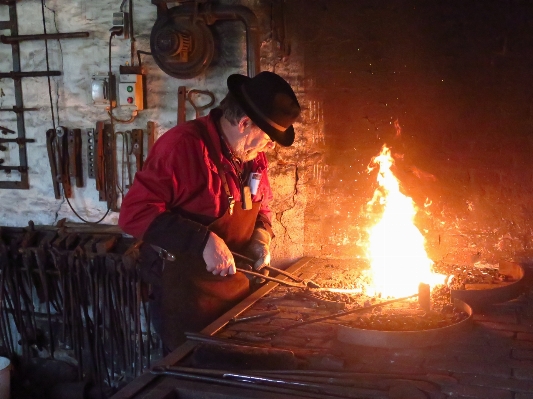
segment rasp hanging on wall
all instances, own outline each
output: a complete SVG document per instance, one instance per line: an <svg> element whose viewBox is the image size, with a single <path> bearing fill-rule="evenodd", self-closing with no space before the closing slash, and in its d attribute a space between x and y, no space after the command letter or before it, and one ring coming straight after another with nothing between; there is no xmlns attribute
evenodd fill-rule
<svg viewBox="0 0 533 399"><path fill-rule="evenodd" d="M117 191L117 172L116 149L115 133L112 128L111 124L104 123L102 120L96 123L96 161L95 166L96 184L96 188L99 193L99 197L100 201L107 201L110 210L115 211L119 210L117 203L118 196Z"/></svg>
<svg viewBox="0 0 533 399"><path fill-rule="evenodd" d="M55 199L61 199L61 189L60 185L62 185L65 197L72 198L72 188L70 178L74 178L76 182L76 187L83 187L83 176L81 156L81 133L80 129L68 129L61 126L55 129L49 129L46 133L47 147Z"/></svg>
<svg viewBox="0 0 533 399"><path fill-rule="evenodd" d="M81 151L82 147L81 142L81 129L70 129L68 132L68 156L69 174L70 178L74 178L75 180L76 187L83 187L83 181L82 164Z"/></svg>

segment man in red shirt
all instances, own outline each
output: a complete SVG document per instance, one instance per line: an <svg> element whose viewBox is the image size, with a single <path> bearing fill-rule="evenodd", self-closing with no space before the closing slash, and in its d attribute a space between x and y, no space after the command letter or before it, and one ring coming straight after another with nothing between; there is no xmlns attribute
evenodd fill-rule
<svg viewBox="0 0 533 399"><path fill-rule="evenodd" d="M230 76L227 81L229 92L218 108L213 109L209 115L172 128L157 140L147 158L142 171L138 171L134 181L121 206L119 225L125 232L143 240L142 255L142 270L145 280L152 283L152 299L153 322L167 350L172 350L184 340L184 332L200 330L249 294L249 279L236 269L232 251L245 253L256 260L254 267L257 271L270 263L271 213L269 206L272 194L267 174L267 160L264 152L276 145L290 146L294 140L293 124L300 114L300 107L291 86L280 76L270 72L262 72L252 78L237 74Z"/></svg>

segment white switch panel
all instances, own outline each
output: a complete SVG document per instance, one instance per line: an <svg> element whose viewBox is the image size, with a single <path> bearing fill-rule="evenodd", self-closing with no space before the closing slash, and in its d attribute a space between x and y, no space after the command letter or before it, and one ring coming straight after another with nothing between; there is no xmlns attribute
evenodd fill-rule
<svg viewBox="0 0 533 399"><path fill-rule="evenodd" d="M111 100L115 105L116 101L115 96L116 91L115 86L115 80L114 75L109 76L108 74L100 73L92 76L91 83L91 95L93 104L96 105L109 106Z"/></svg>
<svg viewBox="0 0 533 399"><path fill-rule="evenodd" d="M143 95L143 82L142 75L138 74L120 74L119 93L119 105L122 107L128 107L139 110L144 110Z"/></svg>

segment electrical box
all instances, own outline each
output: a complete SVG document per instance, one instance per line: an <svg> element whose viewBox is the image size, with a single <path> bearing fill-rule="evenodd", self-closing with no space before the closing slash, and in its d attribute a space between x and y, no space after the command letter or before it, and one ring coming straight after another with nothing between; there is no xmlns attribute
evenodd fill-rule
<svg viewBox="0 0 533 399"><path fill-rule="evenodd" d="M102 73L101 74L92 75L91 84L91 93L92 101L94 105L108 106L113 102L113 107L116 102L116 88L115 77L116 76Z"/></svg>
<svg viewBox="0 0 533 399"><path fill-rule="evenodd" d="M119 105L122 107L130 107L139 110L144 110L143 82L143 74L120 74L119 93Z"/></svg>
<svg viewBox="0 0 533 399"><path fill-rule="evenodd" d="M114 12L113 15L112 27L115 28L121 28L123 33L121 34L123 35L118 35L115 37L122 39L128 39L129 37L129 14L124 12Z"/></svg>

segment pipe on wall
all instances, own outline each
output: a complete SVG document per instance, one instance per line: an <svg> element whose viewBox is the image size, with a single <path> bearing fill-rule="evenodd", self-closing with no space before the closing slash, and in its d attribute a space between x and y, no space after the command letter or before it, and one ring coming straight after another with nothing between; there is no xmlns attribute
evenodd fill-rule
<svg viewBox="0 0 533 399"><path fill-rule="evenodd" d="M247 73L249 77L253 77L260 72L260 52L259 25L256 15L248 8L244 6L235 6L211 5L205 14L206 22L208 25L217 21L218 20L239 20L243 22L246 28L246 41L247 63Z"/></svg>

